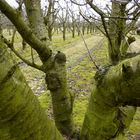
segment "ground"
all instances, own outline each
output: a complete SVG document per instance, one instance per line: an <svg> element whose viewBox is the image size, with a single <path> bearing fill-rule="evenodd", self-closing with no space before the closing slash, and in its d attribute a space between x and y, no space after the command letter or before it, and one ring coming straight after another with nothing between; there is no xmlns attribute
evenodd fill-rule
<svg viewBox="0 0 140 140"><path fill-rule="evenodd" d="M53 49L55 53L59 50L64 52L66 54L67 58L67 64L68 80L69 90L75 95L74 110L73 112L75 127L78 131L82 125L82 124L88 103L88 99L92 90L92 88L94 84L94 75L96 71L96 66L95 68L94 62L96 62L97 66L100 67L100 66L108 63L107 49L107 45L106 40L105 38L99 35L87 35L84 37L89 50L90 54L88 52L83 41L80 37L75 37L77 38L73 39L69 36L67 36L67 40L65 42L60 38L63 38L59 35L55 35L54 40L52 43L52 49ZM46 111L50 117L50 118L54 117L52 115L52 109L50 96L49 91L46 92L47 88L44 81L44 75L43 73L28 66L20 61L20 63L19 64L30 86L37 96L39 100L41 105ZM139 108L134 118L134 120L130 127L131 128L127 131L126 132L126 137L122 137L118 140L140 140L140 110ZM32 60L30 55L30 51L31 52L29 47L27 47L24 51L20 48L19 48L21 45L20 41L21 39L18 34L15 40L15 45L19 51L22 55L26 56L27 59ZM134 51L138 52L139 51L140 41L140 37L137 37L137 41L131 45L133 46L131 47L130 47L129 51ZM38 58L37 54L34 51L34 58L36 62L40 64L41 63ZM90 55L91 55L93 59L92 61L89 56Z"/></svg>

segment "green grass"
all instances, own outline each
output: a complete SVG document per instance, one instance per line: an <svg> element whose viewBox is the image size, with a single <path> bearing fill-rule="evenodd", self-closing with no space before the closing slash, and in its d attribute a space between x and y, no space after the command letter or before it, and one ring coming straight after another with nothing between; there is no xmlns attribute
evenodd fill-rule
<svg viewBox="0 0 140 140"><path fill-rule="evenodd" d="M68 77L69 87L70 91L75 94L75 100L74 104L73 113L74 121L76 128L81 128L88 103L89 98L94 82L95 67L93 63L88 59L90 58L86 58L76 66L68 73ZM57 34L55 34L53 38L53 41L51 45L52 45L54 50L60 49L61 50L66 49L79 41L82 38L77 36L74 38L71 37L71 34L67 34L67 38L64 42L62 38L62 34L55 35ZM140 110L139 108L136 114L128 132L127 132L125 137L121 136L115 140L128 140L128 136L127 133L129 133L135 135L139 133L140 133ZM102 50L97 50L93 53L93 57L95 57L95 60L98 66L105 64L108 62L107 49L107 43L106 41ZM49 110L51 107L51 100L50 93L47 91L38 96L39 101L41 105L45 110ZM26 77L28 81L32 81L35 77L40 77L41 73L29 67L26 67L22 69L22 70ZM27 58L25 59L30 59L31 57L30 49L29 47L24 51L23 52L21 48L18 47L21 47L20 42L21 42L21 38L17 32L15 39L15 45L18 50ZM10 40L11 36L9 36L7 31L4 31L4 35ZM39 82L38 86L44 82L38 80ZM91 37L90 36L90 35L86 35L85 38ZM136 39L140 39L139 35ZM138 41L137 45L139 46L140 44ZM39 60L36 61L40 64ZM30 85L34 87L34 84ZM34 51L35 55L36 57L36 53Z"/></svg>

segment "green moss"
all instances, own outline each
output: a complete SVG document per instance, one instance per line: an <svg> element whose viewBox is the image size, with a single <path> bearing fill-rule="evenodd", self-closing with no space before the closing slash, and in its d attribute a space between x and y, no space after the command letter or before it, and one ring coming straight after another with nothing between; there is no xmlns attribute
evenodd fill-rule
<svg viewBox="0 0 140 140"><path fill-rule="evenodd" d="M38 95L38 99L42 108L47 109L49 108L47 107L49 107L51 103L50 104L51 98L50 100L51 96L50 98L50 93L51 92L47 91L43 93L39 96Z"/></svg>
<svg viewBox="0 0 140 140"><path fill-rule="evenodd" d="M74 108L73 112L74 122L77 128L81 128L84 118L87 107L88 102L87 97L83 97L85 96L78 98L77 98L74 103Z"/></svg>
<svg viewBox="0 0 140 140"><path fill-rule="evenodd" d="M140 131L140 108L138 108L135 115L133 119L133 122L131 124L129 129L130 133L135 134L139 133Z"/></svg>

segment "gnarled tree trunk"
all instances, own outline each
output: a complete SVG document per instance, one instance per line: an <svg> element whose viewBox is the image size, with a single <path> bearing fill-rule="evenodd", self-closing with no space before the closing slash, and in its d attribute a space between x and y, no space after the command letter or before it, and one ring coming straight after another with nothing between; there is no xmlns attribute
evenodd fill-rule
<svg viewBox="0 0 140 140"><path fill-rule="evenodd" d="M55 56L51 55L47 60L43 61L43 63L46 75L46 79L47 86L51 93L52 99L53 109L54 117L56 124L57 128L64 134L69 135L71 135L73 130L72 111L72 106L71 97L69 92L67 88L66 71L66 66L65 68L66 62L66 57L63 53L59 52ZM45 37L45 26L43 23L43 18L41 18L40 1L29 0L25 0L26 10L28 15L29 21L34 32L41 41L43 37L44 39ZM47 40L46 44L48 42ZM49 45L48 43L48 45L47 48Z"/></svg>
<svg viewBox="0 0 140 140"><path fill-rule="evenodd" d="M27 84L25 79L18 67L17 64L13 63L13 61L3 44L2 44L0 40L0 139L3 140L63 140L62 136L56 128L54 124L51 120L48 119L47 115L41 107L37 99L30 88Z"/></svg>
<svg viewBox="0 0 140 140"><path fill-rule="evenodd" d="M119 108L127 105L132 106L140 106L140 74L140 56L134 57L136 58L126 60L115 66L113 66L105 72L105 71L102 73L96 74L96 85L91 96L87 112L85 118L81 134L81 139L84 140L102 140L111 139L117 137L125 128L129 126L129 124L132 120L133 116L135 113L135 107L127 107L126 110L130 112L126 114L128 114L129 120L128 117L126 122L125 114L124 116ZM130 115L129 113L133 113Z"/></svg>

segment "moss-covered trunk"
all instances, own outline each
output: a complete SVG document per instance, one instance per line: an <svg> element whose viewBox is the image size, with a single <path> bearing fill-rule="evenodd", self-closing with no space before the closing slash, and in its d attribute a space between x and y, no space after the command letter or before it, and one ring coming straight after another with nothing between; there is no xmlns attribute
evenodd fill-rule
<svg viewBox="0 0 140 140"><path fill-rule="evenodd" d="M125 11L126 5L122 5L118 3L114 2L112 2L112 8L111 17L109 21L109 37L110 39L108 43L109 55L110 60L112 64L116 64L120 60L121 56L120 48L121 46L121 42L124 38L125 36L124 31L126 23L125 19L122 18L122 19L117 18L118 16L123 17L125 16Z"/></svg>
<svg viewBox="0 0 140 140"><path fill-rule="evenodd" d="M10 55L7 51L6 49L0 41L0 139L3 140L61 140L63 139L59 132L56 128L53 122L48 119L47 115L41 107L37 99L30 88L27 84L25 79L18 67L17 64L13 63L12 57Z"/></svg>
<svg viewBox="0 0 140 140"><path fill-rule="evenodd" d="M37 1L32 0L28 1L30 0L24 0L24 2L26 7L26 11L28 16L28 21L29 19L30 26L32 30L35 34L40 40L44 41L49 38L46 38L46 34L45 34L46 32L45 25L43 21L43 14L41 10L40 4L40 0L35 0Z"/></svg>
<svg viewBox="0 0 140 140"><path fill-rule="evenodd" d="M57 127L62 133L68 135L69 137L72 133L73 129L72 112L72 106L73 102L72 101L72 97L71 97L67 87L67 83L66 66L66 57L64 53L60 52L58 52L55 57L54 60L54 62L52 68L48 71L46 73L46 81L48 89L51 91L53 108L54 115L55 121Z"/></svg>
<svg viewBox="0 0 140 140"><path fill-rule="evenodd" d="M126 114L124 113L124 109L123 107L127 105L132 106L140 106L140 73L140 56L136 56L138 57L121 62L119 65L113 66L105 73L102 73L96 74L96 85L91 95L87 112L85 118L81 134L81 139L84 140L109 140L114 138L118 136L123 130L129 126L129 124L132 120L133 116L135 113L135 107L126 107ZM121 108L123 109L121 112ZM127 115L129 116L124 116Z"/></svg>
<svg viewBox="0 0 140 140"><path fill-rule="evenodd" d="M59 52L54 56L52 55L47 59L46 60L44 56L43 63L46 75L46 81L48 89L51 91L52 101L53 106L53 110L55 121L57 127L63 134L70 135L72 134L73 125L72 120L72 106L71 97L67 89L66 70L65 66L66 62L66 57L63 53ZM31 26L40 40L41 38L42 40L41 36L46 36L44 32L45 31L44 28L43 21L41 17L40 5L39 1L35 1L31 0L32 1L26 0L25 0L25 4L26 6L27 12ZM65 37L66 31L66 23L64 20L64 28L63 26L64 35ZM33 13L31 12L33 9Z"/></svg>

